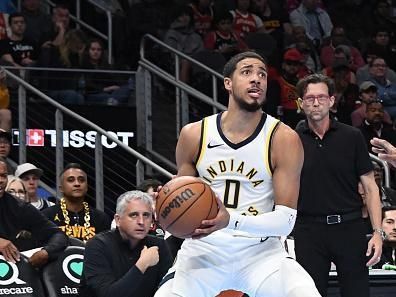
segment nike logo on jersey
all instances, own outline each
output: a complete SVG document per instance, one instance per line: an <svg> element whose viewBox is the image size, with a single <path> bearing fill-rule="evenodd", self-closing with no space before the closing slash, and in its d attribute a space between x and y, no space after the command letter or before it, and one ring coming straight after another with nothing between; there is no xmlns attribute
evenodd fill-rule
<svg viewBox="0 0 396 297"><path fill-rule="evenodd" d="M224 145L225 144L214 144L208 143L207 148L209 149L217 147Z"/></svg>
<svg viewBox="0 0 396 297"><path fill-rule="evenodd" d="M266 238L260 238L260 243L262 243L269 239L269 237L264 237Z"/></svg>

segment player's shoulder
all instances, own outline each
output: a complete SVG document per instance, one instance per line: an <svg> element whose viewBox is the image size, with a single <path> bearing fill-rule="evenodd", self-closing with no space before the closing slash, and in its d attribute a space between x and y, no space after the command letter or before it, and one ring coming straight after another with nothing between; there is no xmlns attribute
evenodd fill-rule
<svg viewBox="0 0 396 297"><path fill-rule="evenodd" d="M296 131L291 128L287 125L281 122L280 122L274 134L274 142L277 142L283 145L296 142L300 144L300 139Z"/></svg>
<svg viewBox="0 0 396 297"><path fill-rule="evenodd" d="M180 136L181 137L189 139L200 139L201 132L202 126L202 120L194 122L192 122L187 124L181 129Z"/></svg>

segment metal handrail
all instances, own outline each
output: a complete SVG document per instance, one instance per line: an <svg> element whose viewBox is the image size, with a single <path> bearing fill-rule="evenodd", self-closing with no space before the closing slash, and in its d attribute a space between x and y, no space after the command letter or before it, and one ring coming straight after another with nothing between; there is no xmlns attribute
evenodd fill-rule
<svg viewBox="0 0 396 297"><path fill-rule="evenodd" d="M384 170L384 186L389 187L390 185L390 171L389 166L387 162L380 159L375 155L370 153L369 154L371 159L381 164Z"/></svg>
<svg viewBox="0 0 396 297"><path fill-rule="evenodd" d="M135 150L131 148L99 126L81 116L57 102L36 88L27 83L22 79L18 76L7 70L5 70L8 76L9 76L16 81L21 85L30 91L39 96L43 99L63 112L93 129L110 139L116 143L125 150L133 155L137 158L142 160L143 162L152 167L166 176L172 177L172 174L163 168L153 162Z"/></svg>
<svg viewBox="0 0 396 297"><path fill-rule="evenodd" d="M108 23L108 35L106 35L96 29L80 19L80 0L76 0L76 9L77 15L75 16L71 14L70 13L70 18L79 25L81 25L85 28L107 41L108 62L111 64L112 62L112 57L113 53L112 46L112 16L111 11L101 5L97 3L92 0L86 0L87 2L100 9L104 11L106 15ZM52 7L56 7L56 4L50 0L46 0L47 4ZM18 7L21 7L20 2L22 0L18 0Z"/></svg>

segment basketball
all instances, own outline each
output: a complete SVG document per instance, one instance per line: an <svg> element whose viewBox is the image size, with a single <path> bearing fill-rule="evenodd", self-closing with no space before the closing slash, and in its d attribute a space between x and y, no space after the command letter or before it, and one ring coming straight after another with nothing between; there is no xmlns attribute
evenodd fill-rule
<svg viewBox="0 0 396 297"><path fill-rule="evenodd" d="M173 179L164 185L159 192L156 203L156 213L161 227L173 235L180 238L186 238L190 237L194 230L200 227L202 220L211 219L215 218L218 211L218 207L215 195L210 186L198 178L190 176L181 176Z"/></svg>

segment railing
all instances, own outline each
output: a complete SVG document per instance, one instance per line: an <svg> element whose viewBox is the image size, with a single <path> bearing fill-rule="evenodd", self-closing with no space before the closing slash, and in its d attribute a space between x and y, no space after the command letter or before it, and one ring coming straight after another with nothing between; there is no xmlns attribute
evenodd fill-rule
<svg viewBox="0 0 396 297"><path fill-rule="evenodd" d="M85 1L102 10L106 14L107 20L107 35L99 31L90 25L81 20L81 0L76 0L76 15L70 15L71 20L73 20L78 26L82 25L81 26L103 39L107 41L107 45L108 61L110 65L112 62L113 51L112 40L112 32L113 28L112 17L111 11L101 5L97 3L93 0L85 0ZM45 0L47 4L51 7L55 7L56 4L50 0ZM18 7L21 11L21 0L18 0Z"/></svg>
<svg viewBox="0 0 396 297"><path fill-rule="evenodd" d="M223 76L206 65L175 49L169 46L157 38L149 34L147 34L142 37L140 48L140 56L139 67L137 71L136 82L137 89L136 96L137 108L141 110L137 113L141 117L138 122L144 123L144 127L147 129L144 134L146 138L140 142L145 144L146 150L151 152L155 151L152 145L152 102L153 98L152 93L152 89L148 86L152 84L152 74L155 78L159 78L170 84L175 89L175 103L176 101L175 120L176 124L174 132L176 138L178 137L181 127L189 122L189 105L191 101L196 101L201 102L211 107L213 113L220 111L226 110L225 106L218 102L218 82L223 80ZM192 65L202 68L210 74L212 85L212 95L211 97L183 82L180 78L181 59L189 61ZM174 72L171 73L157 65L155 61L150 60L148 56L150 52L149 43L153 42L155 46L161 50L169 52L174 58ZM157 158L161 158L160 154L156 153ZM168 158L162 158L164 161Z"/></svg>
<svg viewBox="0 0 396 297"><path fill-rule="evenodd" d="M19 130L19 163L26 162L26 91L32 92L33 94L56 108L55 117L57 142L56 140L56 171L56 176L59 176L63 168L63 122L63 115L70 116L75 121L85 125L97 132L95 143L95 178L96 184L95 188L96 194L96 207L103 210L104 203L103 184L103 155L101 138L102 134L115 143L130 155L141 161L136 167L136 178L142 179L144 174L141 163L145 164L149 170L154 170L171 179L172 174L143 155L125 144L113 135L94 123L77 114L54 100L38 89L26 82L23 78L25 70L31 70L40 71L44 70L49 71L84 71L89 72L93 70L76 69L72 70L71 69L29 68L25 68L5 67L7 75L18 83L18 118L19 122L18 126ZM19 76L8 70L11 68L20 70L20 76ZM56 179L57 189L59 189L59 181ZM130 74L135 72L122 72ZM102 71L94 70L96 73Z"/></svg>

